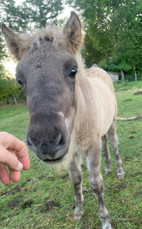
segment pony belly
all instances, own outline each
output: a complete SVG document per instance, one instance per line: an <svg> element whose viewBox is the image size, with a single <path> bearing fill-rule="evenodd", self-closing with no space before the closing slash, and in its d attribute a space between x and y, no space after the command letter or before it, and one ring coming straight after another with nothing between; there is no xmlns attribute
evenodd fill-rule
<svg viewBox="0 0 142 229"><path fill-rule="evenodd" d="M107 112L107 113L102 121L102 125L100 126L102 126L101 131L101 136L105 135L108 131L112 123L114 118L115 118L115 111L114 106L112 110L111 108L109 112Z"/></svg>

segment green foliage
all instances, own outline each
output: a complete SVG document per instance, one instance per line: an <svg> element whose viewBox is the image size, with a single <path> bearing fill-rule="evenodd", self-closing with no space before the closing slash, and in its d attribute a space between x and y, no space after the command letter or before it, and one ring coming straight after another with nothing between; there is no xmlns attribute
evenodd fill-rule
<svg viewBox="0 0 142 229"><path fill-rule="evenodd" d="M124 81L126 82L118 83L114 83L114 86L115 92L120 92L132 90L133 91L134 90L138 90L136 91L141 90L142 86L142 81L136 81L130 82ZM140 96L139 98L141 98Z"/></svg>
<svg viewBox="0 0 142 229"><path fill-rule="evenodd" d="M1 62L6 56L4 49L4 46L2 36L0 31L0 64ZM0 66L0 71L2 68L2 66Z"/></svg>
<svg viewBox="0 0 142 229"><path fill-rule="evenodd" d="M1 28L0 30L0 72L1 72L3 68L2 64L2 60L6 57L6 54L4 48L3 37L1 32ZM2 14L3 16L1 6L0 8L0 25L1 27L2 18Z"/></svg>
<svg viewBox="0 0 142 229"><path fill-rule="evenodd" d="M57 16L61 13L63 9L63 5L62 0L52 0L54 1L46 0L39 1L35 0L25 0L22 4L16 5L15 0L1 0L0 3L0 25L2 21L3 22L4 22L9 26L19 32L22 31L22 32L26 30L30 29L34 27L37 28L41 28L46 26L46 22L53 22L53 21L57 23ZM7 55L6 54L4 47L3 36L0 28L0 100L1 102L5 100L6 104L8 101L10 97L11 99L11 96L15 96L18 92L18 96L22 96L23 98L23 93L19 93L19 86L18 86L14 84L14 80L10 79L7 77L5 75L4 69L2 65L2 62Z"/></svg>
<svg viewBox="0 0 142 229"><path fill-rule="evenodd" d="M14 99L11 99L15 97L20 93L21 88L17 83L16 85L15 79L9 77L4 70L4 68L3 70L1 65L0 78L0 105L2 105L6 103L11 103L9 102Z"/></svg>
<svg viewBox="0 0 142 229"><path fill-rule="evenodd" d="M142 24L142 0L80 0L82 1L74 0L67 0L67 2L71 4L80 11L83 17L86 30L86 36L84 45L85 47L83 52L84 58L85 56L87 67L95 63L96 63L112 71L122 71L134 74L134 71L137 71L140 75L142 72L142 67L141 63L142 59L142 32L141 28Z"/></svg>
<svg viewBox="0 0 142 229"><path fill-rule="evenodd" d="M4 22L9 26L19 32L22 31L22 32L26 30L30 29L34 27L37 28L41 28L46 26L46 22L50 22L52 21L57 22L57 16L61 13L63 9L63 5L62 0L52 0L54 1L46 0L39 1L35 0L26 0L22 2L24 3L17 5L14 0L1 0L0 3L0 25L3 21ZM0 28L0 63L6 55L5 53L3 41L3 36Z"/></svg>
<svg viewBox="0 0 142 229"><path fill-rule="evenodd" d="M9 26L14 29L18 31L22 31L33 28L34 27L39 28L44 27L46 26L46 22L56 21L57 23L57 16L61 13L63 9L63 5L62 0L52 0L54 1L46 0L39 1L35 0L24 0L22 4L17 5L14 0L1 0L0 3L0 25L3 21L4 22ZM5 55L5 53L3 49L3 45L2 40L3 42L3 37L0 29L0 62L3 57L1 56Z"/></svg>
<svg viewBox="0 0 142 229"><path fill-rule="evenodd" d="M14 0L1 0L0 4L4 13L3 16L3 21L5 21L11 27L17 30L18 31L22 31L27 29L27 28L31 29L31 27L41 28L46 26L46 21L48 22L54 19L56 20L56 17L62 12L63 8L62 0L52 0L54 1L46 0L39 1L35 0L27 0L23 1L23 3L19 5L16 5Z"/></svg>
<svg viewBox="0 0 142 229"><path fill-rule="evenodd" d="M141 26L142 24L142 14L141 16L142 8L142 2L139 0L129 0L131 1L121 0L119 4L120 8L114 9L114 11L112 16L111 29L113 32L113 36L115 41L115 45L111 59L111 61L113 61L115 65L119 65L119 69L122 70L127 71L131 70L135 71L141 71L142 73L141 59L142 61L142 38L141 40L142 34Z"/></svg>
<svg viewBox="0 0 142 229"><path fill-rule="evenodd" d="M109 0L84 0L80 1L74 0L73 1L69 0L67 2L71 4L78 9L79 9L84 19L85 28L86 36L84 46L85 46L84 55L86 59L86 62L88 66L92 65L94 62L98 64L102 62L107 58L110 56L113 45L113 40L112 35L110 29L110 21L111 5Z"/></svg>
<svg viewBox="0 0 142 229"><path fill-rule="evenodd" d="M27 171L22 171L21 179L18 184L12 184L8 186L4 186L0 183L0 227L13 229L17 228L26 229L37 229L41 228L60 229L60 228L67 229L101 229L101 223L98 216L98 205L96 199L89 186L88 175L85 162L83 162L83 183L84 205L84 214L81 220L77 221L73 220L74 197L72 184L69 177L65 171L57 172L48 165L43 163L36 159L33 153L29 151L31 162L31 168ZM119 121L118 124L119 149L126 175L124 180L117 180L116 169L114 156L111 149L112 173L108 175L104 175L104 161L103 156L101 165L105 188L105 204L109 211L112 225L112 228L117 229L141 229L142 221L142 206L141 202L142 184L142 174L141 169L142 159L141 155L142 143L141 131L142 119L131 121ZM118 106L119 117L128 117L137 115L141 115L141 107L142 95L135 96L134 92L142 89L142 82L132 82L134 83L120 84L115 84ZM29 119L28 111L26 106L19 106L5 107L0 109L0 131L7 131L13 134L22 140L25 140L26 130Z"/></svg>
<svg viewBox="0 0 142 229"><path fill-rule="evenodd" d="M121 63L121 58L118 62L118 58L117 56L113 56L113 58L111 58L107 61L108 62L104 64L103 63L101 67L108 71L118 72L122 70L125 72L130 72L128 71L132 70L131 66L127 64L128 63L124 61L122 62Z"/></svg>

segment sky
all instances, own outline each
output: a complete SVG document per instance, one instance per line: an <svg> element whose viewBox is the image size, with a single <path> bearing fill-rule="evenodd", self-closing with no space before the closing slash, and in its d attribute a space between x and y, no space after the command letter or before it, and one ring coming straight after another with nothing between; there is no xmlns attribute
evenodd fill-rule
<svg viewBox="0 0 142 229"><path fill-rule="evenodd" d="M65 6L65 8L63 12L61 12L63 13L59 15L59 19L63 19L67 17L69 17L71 10L72 10L74 9L68 6ZM23 1L24 3L24 0L15 0L16 5L20 5Z"/></svg>
<svg viewBox="0 0 142 229"><path fill-rule="evenodd" d="M8 60L8 62L5 62L4 65L6 69L7 70L11 73L13 77L15 77L15 73L16 65L12 60ZM63 12L63 13L58 16L60 20L61 19L68 18L70 16L70 12L74 9L68 6L65 6L65 8ZM21 4L24 0L15 0L16 4L17 5Z"/></svg>

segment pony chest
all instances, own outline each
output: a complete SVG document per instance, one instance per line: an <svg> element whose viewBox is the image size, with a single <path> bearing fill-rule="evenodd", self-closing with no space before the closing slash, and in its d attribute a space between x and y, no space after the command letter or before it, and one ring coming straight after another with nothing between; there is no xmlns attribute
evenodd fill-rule
<svg viewBox="0 0 142 229"><path fill-rule="evenodd" d="M72 137L72 143L74 151L84 152L84 153L90 149L94 146L94 142L98 135L98 130L93 123L88 121L89 120L84 120L84 122L78 122L74 129Z"/></svg>

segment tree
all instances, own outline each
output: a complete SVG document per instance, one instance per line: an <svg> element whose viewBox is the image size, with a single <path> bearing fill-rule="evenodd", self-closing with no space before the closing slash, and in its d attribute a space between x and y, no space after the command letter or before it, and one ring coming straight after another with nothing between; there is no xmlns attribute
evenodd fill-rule
<svg viewBox="0 0 142 229"><path fill-rule="evenodd" d="M61 13L63 9L63 5L62 0L40 0L42 1L34 0L25 0L22 4L18 5L17 6L14 0L0 0L0 25L2 21L3 22L4 22L10 27L18 32L28 30L34 28L41 28L46 26L46 22L52 21L57 22L57 16ZM4 47L3 36L1 33L1 29L0 31L0 100L5 99L3 98L10 97L16 95L18 89L20 88L14 84L13 80L8 77L6 73L2 64L2 62L6 56L6 53Z"/></svg>
<svg viewBox="0 0 142 229"><path fill-rule="evenodd" d="M75 0L71 1L72 0L67 0L68 3L72 4L72 6L77 8L77 10L79 10L83 17L84 21L86 35L84 43L84 48L85 46L83 53L86 60L86 62L88 66L93 65L91 64L95 62L98 64L102 62L111 55L111 51L113 46L113 41L110 29L110 17L111 9L110 0L83 0L79 1Z"/></svg>
<svg viewBox="0 0 142 229"><path fill-rule="evenodd" d="M4 49L4 47L3 38L1 32L1 28L0 30L0 72L3 70L2 61L6 56ZM2 20L2 9L0 6L0 23Z"/></svg>
<svg viewBox="0 0 142 229"><path fill-rule="evenodd" d="M79 0L67 0L67 2L71 4L79 10L83 17L86 30L86 35L83 54L86 60L87 65L92 65L93 61L100 65L104 65L110 68L117 69L120 71L135 71L142 72L141 62L142 60L142 32L141 28L142 22L142 0Z"/></svg>
<svg viewBox="0 0 142 229"><path fill-rule="evenodd" d="M0 100L1 102L4 101L8 102L9 98L10 100L12 99L16 97L16 96L19 92L19 90L21 90L19 85L14 83L15 80L9 77L8 74L6 76L6 72L0 71Z"/></svg>
<svg viewBox="0 0 142 229"><path fill-rule="evenodd" d="M142 2L139 0L129 0L131 1L125 0L121 0L121 4L119 8L113 12L112 20L111 25L115 42L115 47L113 51L114 55L115 53L115 59L113 54L112 56L112 61L117 63L118 64L122 67L126 65L128 65L130 70L135 73L135 77L136 75L136 71L138 71L142 72L142 68L141 64L142 58L142 32L141 28L142 24L142 14L141 16L142 8ZM125 67L124 69L119 69L125 71ZM116 55L117 53L117 57L116 59Z"/></svg>
<svg viewBox="0 0 142 229"><path fill-rule="evenodd" d="M25 0L22 4L18 5L16 5L15 0L1 0L0 2L0 24L2 23L1 22L5 22L8 26L17 31L24 31L30 29L34 27L37 28L41 28L46 26L46 22L51 21L56 21L57 23L57 16L61 13L63 9L63 5L62 0L51 0L53 1L47 0L40 0L42 1L34 0ZM0 63L4 56L6 56L3 43L3 37L0 29Z"/></svg>
<svg viewBox="0 0 142 229"><path fill-rule="evenodd" d="M41 28L46 26L46 21L52 20L57 18L57 16L61 13L63 9L63 5L62 0L51 0L53 1L47 0L40 0L42 1L34 0L26 0L21 4L17 6L14 0L1 0L0 4L3 11L3 21L9 23L9 26L19 31L22 30L22 31L27 29L27 28L31 29L31 27Z"/></svg>

